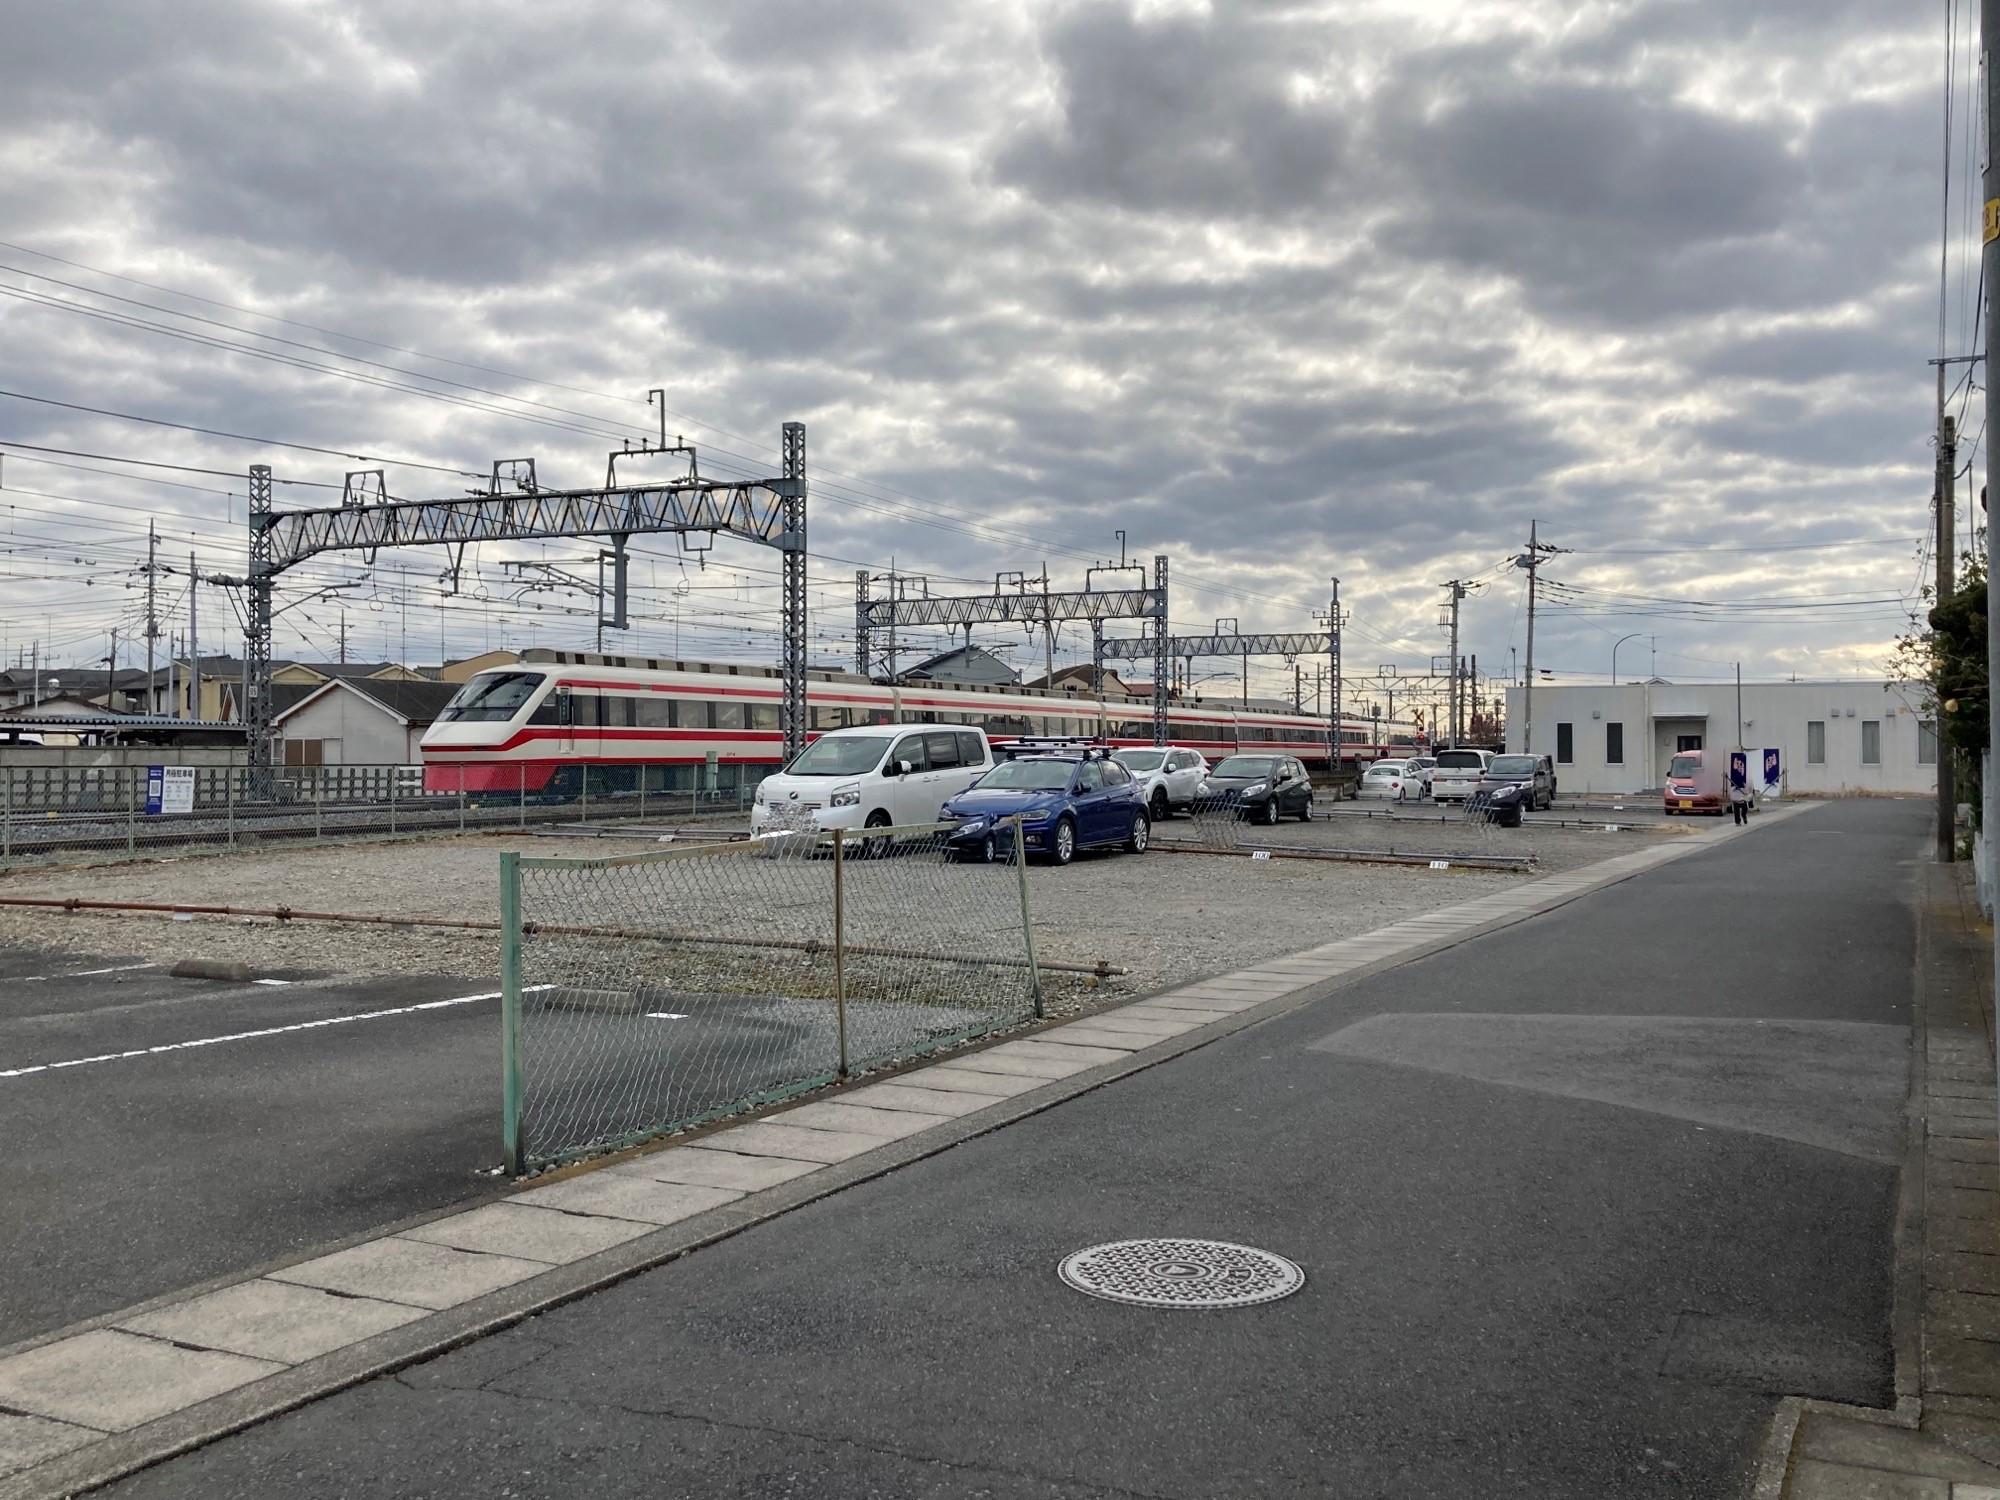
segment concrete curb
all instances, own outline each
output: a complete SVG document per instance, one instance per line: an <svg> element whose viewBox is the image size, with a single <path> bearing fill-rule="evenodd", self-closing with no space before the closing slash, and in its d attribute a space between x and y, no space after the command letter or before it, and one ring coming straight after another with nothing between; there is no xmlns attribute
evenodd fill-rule
<svg viewBox="0 0 2000 1500"><path fill-rule="evenodd" d="M948 1121L698 1214L312 1359L0 1478L0 1500L40 1500L80 1494L351 1386L420 1362L726 1239L780 1215L902 1168L1321 1000L1368 978L1531 919L1752 830L1726 825L1473 901L1423 914L1417 921L1432 927L1447 913L1504 899L1509 909L1451 931L1396 944L1382 938L1396 925L1162 994L1136 998L1131 1005L1143 1006L1236 984L1247 992L1261 989L1309 955L1324 955L1314 967L1339 964L1338 971L1283 991L1237 1012ZM0 1353L0 1366L11 1356L130 1320L127 1308L37 1338ZM945 1054L936 1065L971 1065L987 1048ZM411 1222L432 1224L481 1207L477 1201ZM252 1270L205 1285L204 1292L258 1278ZM152 1311L190 1300L184 1292L143 1304ZM323 1246L263 1272L295 1266L326 1253ZM1810 810L1808 804L1792 804L1762 827ZM1033 1033L1027 1040L1060 1041L1061 1025ZM1082 1027L1118 1014L1115 1008L1075 1019ZM725 1130L702 1138L703 1145L727 1146ZM369 1245L385 1237L380 1229L348 1243ZM921 1067L897 1076L905 1084L922 1078ZM1352 964L1330 956L1350 948ZM855 1091L879 1082L858 1079ZM485 1201L504 1205L511 1194Z"/></svg>

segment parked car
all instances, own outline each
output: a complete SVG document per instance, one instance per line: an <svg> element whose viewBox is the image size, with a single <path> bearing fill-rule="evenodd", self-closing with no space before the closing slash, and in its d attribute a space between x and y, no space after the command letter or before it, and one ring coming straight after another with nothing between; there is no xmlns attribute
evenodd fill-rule
<svg viewBox="0 0 2000 1500"><path fill-rule="evenodd" d="M1226 757L1209 774L1202 787L1203 803L1230 810L1244 819L1269 825L1277 823L1283 816L1297 816L1302 822L1312 819L1313 786L1302 763L1288 756L1239 754Z"/></svg>
<svg viewBox="0 0 2000 1500"><path fill-rule="evenodd" d="M1133 773L1102 749L1022 755L994 767L973 787L948 800L940 818L957 825L948 836L948 847L959 858L989 862L1012 853L1013 833L1008 818L1021 817L1024 850L1066 866L1080 849L1117 846L1142 854L1149 844L1150 818Z"/></svg>
<svg viewBox="0 0 2000 1500"><path fill-rule="evenodd" d="M1383 799L1400 802L1421 796L1423 784L1421 780L1410 775L1405 761L1385 759L1375 762L1362 774L1358 795L1363 798Z"/></svg>
<svg viewBox="0 0 2000 1500"><path fill-rule="evenodd" d="M1485 750L1454 748L1440 751L1437 756L1431 783L1431 795L1436 802L1463 801L1475 793L1493 753Z"/></svg>
<svg viewBox="0 0 2000 1500"><path fill-rule="evenodd" d="M1503 754L1492 757L1479 780L1479 789L1491 792L1510 786L1523 786L1526 790L1525 803L1530 811L1552 806L1556 792L1556 780L1553 766L1547 756L1526 754Z"/></svg>
<svg viewBox="0 0 2000 1500"><path fill-rule="evenodd" d="M994 769L994 756L984 731L975 727L895 726L879 725L831 731L821 735L780 772L761 781L756 790L751 811L751 834L828 829L918 825L937 822L944 803Z"/></svg>
<svg viewBox="0 0 2000 1500"><path fill-rule="evenodd" d="M1471 795L1468 805L1469 816L1484 817L1488 822L1501 827L1516 828L1522 826L1522 814L1532 795L1531 785L1525 783L1509 783L1498 787L1482 788Z"/></svg>
<svg viewBox="0 0 2000 1500"><path fill-rule="evenodd" d="M1663 789L1663 810L1666 815L1696 813L1721 815L1729 811L1729 786L1726 754L1697 750L1678 752L1672 757Z"/></svg>
<svg viewBox="0 0 2000 1500"><path fill-rule="evenodd" d="M1168 746L1118 749L1112 755L1132 773L1153 822L1160 822L1174 812L1185 812L1192 808L1207 770L1207 761L1200 752L1182 747Z"/></svg>
<svg viewBox="0 0 2000 1500"><path fill-rule="evenodd" d="M1405 781L1418 781L1421 789L1412 796L1414 801L1430 796L1436 762L1435 758L1427 755L1419 755L1405 759Z"/></svg>

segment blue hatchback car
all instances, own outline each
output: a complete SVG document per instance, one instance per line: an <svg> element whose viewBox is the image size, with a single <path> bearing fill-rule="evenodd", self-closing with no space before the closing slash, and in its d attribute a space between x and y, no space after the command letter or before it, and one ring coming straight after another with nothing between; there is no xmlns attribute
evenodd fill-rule
<svg viewBox="0 0 2000 1500"><path fill-rule="evenodd" d="M1020 815L1025 851L1064 866L1083 848L1119 846L1136 853L1147 849L1151 823L1139 787L1129 771L1103 749L1023 755L996 766L971 788L944 803L940 820L958 824L948 837L949 846L959 858L986 861L1011 856L1014 833L1005 820Z"/></svg>

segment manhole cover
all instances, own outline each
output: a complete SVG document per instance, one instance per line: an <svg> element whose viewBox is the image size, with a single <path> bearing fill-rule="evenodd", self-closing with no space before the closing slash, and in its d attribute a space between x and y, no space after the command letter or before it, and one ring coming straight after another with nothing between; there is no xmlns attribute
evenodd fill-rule
<svg viewBox="0 0 2000 1500"><path fill-rule="evenodd" d="M1294 1293L1305 1283L1304 1271L1292 1261L1265 1251L1231 1243L1189 1239L1144 1239L1107 1243L1083 1249L1065 1258L1057 1268L1063 1281L1076 1290L1113 1301L1153 1307L1241 1307L1273 1301Z"/></svg>

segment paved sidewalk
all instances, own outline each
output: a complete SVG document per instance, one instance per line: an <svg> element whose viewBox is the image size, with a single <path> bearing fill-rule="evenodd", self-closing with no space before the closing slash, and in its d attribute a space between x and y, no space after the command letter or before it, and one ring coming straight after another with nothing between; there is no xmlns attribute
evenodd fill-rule
<svg viewBox="0 0 2000 1500"><path fill-rule="evenodd" d="M1890 1410L1860 1409L1813 1401L1788 1400L1777 1415L1762 1493L1795 1500L2000 1500L2000 1167L1997 1163L1991 932L1974 900L1969 865L1927 866L1924 875L1916 985L1921 1046L1915 1049L1898 1255L1897 1402Z"/></svg>
<svg viewBox="0 0 2000 1500"><path fill-rule="evenodd" d="M403 1227L255 1277L151 1303L68 1330L0 1358L0 1477L0 1500L54 1494L104 1479L485 1333L1001 1126L1321 993L1331 982L1391 965L1553 909L1587 893L1744 834L1721 828L1630 853L1035 1033L595 1169L569 1172L491 1203ZM1759 821L1770 827L1810 809L1794 808Z"/></svg>

